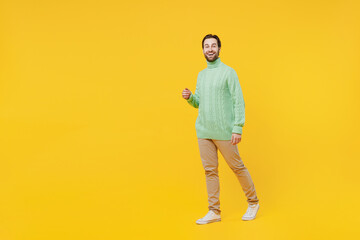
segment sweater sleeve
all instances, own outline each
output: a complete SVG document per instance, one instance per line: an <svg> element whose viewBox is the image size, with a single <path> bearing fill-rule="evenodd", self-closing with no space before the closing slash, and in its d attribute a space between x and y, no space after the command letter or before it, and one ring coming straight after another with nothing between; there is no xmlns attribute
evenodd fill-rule
<svg viewBox="0 0 360 240"><path fill-rule="evenodd" d="M199 72L197 79L197 81L195 93L190 95L189 99L187 101L189 104L195 108L198 108L199 106L199 97L200 91L199 87L200 83L200 74Z"/></svg>
<svg viewBox="0 0 360 240"><path fill-rule="evenodd" d="M231 96L233 104L234 114L235 115L234 124L233 128L232 133L235 133L242 134L242 128L244 127L245 119L245 105L241 87L239 81L238 77L235 70L231 68L229 75L227 79L228 86Z"/></svg>

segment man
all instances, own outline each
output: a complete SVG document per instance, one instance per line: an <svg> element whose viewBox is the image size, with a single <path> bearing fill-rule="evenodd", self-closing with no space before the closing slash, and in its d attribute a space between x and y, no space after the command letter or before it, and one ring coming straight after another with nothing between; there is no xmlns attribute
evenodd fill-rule
<svg viewBox="0 0 360 240"><path fill-rule="evenodd" d="M183 89L182 96L190 105L198 109L198 116L195 124L201 160L205 171L208 196L209 210L205 217L201 218L196 221L197 224L205 224L213 222L221 221L221 215L219 196L218 159L218 150L219 150L229 166L236 175L247 198L248 208L242 219L245 220L251 220L255 218L259 207L259 202L252 179L247 169L244 165L238 151L237 145L241 140L242 134L242 130L245 120L245 106L242 92L238 77L234 69L221 62L219 55L221 47L221 42L218 36L209 34L203 38L202 43L203 53L206 59L207 67L198 74L195 93L194 94L187 88Z"/></svg>

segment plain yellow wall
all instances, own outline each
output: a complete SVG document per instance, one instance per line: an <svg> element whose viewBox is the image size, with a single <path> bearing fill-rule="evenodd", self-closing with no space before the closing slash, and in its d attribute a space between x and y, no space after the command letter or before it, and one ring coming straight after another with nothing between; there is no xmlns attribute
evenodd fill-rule
<svg viewBox="0 0 360 240"><path fill-rule="evenodd" d="M0 59L1 63L0 80L0 240L81 239L354 239L359 235L359 194L360 42L360 1L337 0L273 1L62 1L17 1L0 2ZM246 199L234 175L220 155L220 169L222 222L199 227L194 221L207 213L207 198L204 172L200 160L195 129L196 111L180 95L185 86L194 91L198 72L207 67L201 48L201 40L207 33L217 34L222 41L221 60L236 70L242 87L246 105L246 120L242 141L238 146L242 157L254 181L260 201L260 208L256 221L240 221L247 207Z"/></svg>

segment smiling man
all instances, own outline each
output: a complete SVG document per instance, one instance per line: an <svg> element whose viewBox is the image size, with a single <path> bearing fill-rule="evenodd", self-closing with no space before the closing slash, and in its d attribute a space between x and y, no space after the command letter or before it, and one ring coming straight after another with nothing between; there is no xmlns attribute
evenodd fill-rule
<svg viewBox="0 0 360 240"><path fill-rule="evenodd" d="M206 59L207 64L207 68L199 72L196 85L196 89L194 94L187 88L183 89L182 96L190 105L198 109L198 116L195 124L199 147L200 155L205 172L208 197L209 211L204 217L197 220L196 224L205 224L213 222L221 221L221 215L219 196L218 157L218 149L227 163L236 175L247 198L248 206L246 213L242 217L243 220L251 220L255 218L259 208L259 202L252 179L239 154L237 144L241 141L242 131L245 121L245 106L242 92L238 77L234 69L228 66L221 61L219 57L221 46L221 41L217 35L208 34L203 38L202 43L203 53Z"/></svg>

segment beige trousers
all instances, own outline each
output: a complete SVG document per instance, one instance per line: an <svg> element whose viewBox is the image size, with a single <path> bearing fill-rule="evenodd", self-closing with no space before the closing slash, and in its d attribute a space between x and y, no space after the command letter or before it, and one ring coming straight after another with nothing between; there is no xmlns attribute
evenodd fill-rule
<svg viewBox="0 0 360 240"><path fill-rule="evenodd" d="M254 204L259 202L253 182L248 170L244 165L240 156L237 145L232 145L230 140L219 140L198 138L199 149L202 162L205 171L208 196L209 209L219 214L221 212L220 207L219 194L220 186L219 188L218 165L218 148L222 155L229 166L233 171L237 177L244 192L246 197L249 204Z"/></svg>

